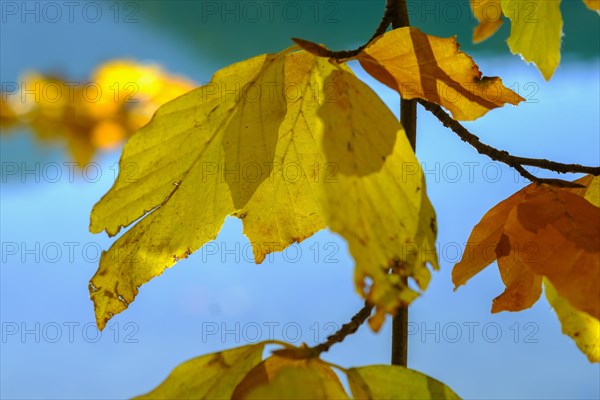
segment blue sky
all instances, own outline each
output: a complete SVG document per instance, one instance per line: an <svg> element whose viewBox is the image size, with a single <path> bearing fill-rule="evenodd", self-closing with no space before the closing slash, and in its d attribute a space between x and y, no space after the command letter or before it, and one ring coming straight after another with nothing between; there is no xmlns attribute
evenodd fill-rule
<svg viewBox="0 0 600 400"><path fill-rule="evenodd" d="M114 318L100 337L93 326L93 309L86 286L97 267L98 249L107 249L113 241L105 236L88 233L90 207L111 187L120 151L101 154L95 161L101 173L98 180L77 173L72 181L67 175L68 155L59 147L41 147L28 132L1 137L1 162L39 169L40 180L2 175L1 209L2 261L0 287L2 334L0 358L0 397L9 399L54 398L122 398L144 393L159 383L176 364L198 355L272 337L314 344L348 319L362 306L352 284L353 262L341 237L324 230L294 248L254 266L238 220L228 219L215 242L143 287L131 308ZM488 209L527 184L513 171L479 155L420 108L418 155L426 170L429 194L438 214L441 267L426 293L414 303L410 310L409 366L445 382L464 398L599 398L600 369L579 353L571 339L561 334L556 316L543 297L533 308L520 313L490 314L491 300L504 289L495 266L491 266L455 293L449 275L473 227ZM538 71L507 52L499 57L474 57L485 75L501 75L505 84L529 99L526 104L494 110L480 120L465 124L484 141L517 154L591 165L599 165L600 60L566 56L550 84L544 81ZM170 72L186 75L198 82L207 81L222 61L200 58L174 36L156 29L150 21L122 25L105 16L94 24L84 20L33 23L10 19L0 27L1 82L14 82L24 70L63 71L76 79L84 79L97 64L108 59L123 57L161 62ZM343 366L389 363L390 322L376 335L366 327L330 351L324 358ZM397 95L360 73L394 111L399 109ZM64 174L54 184L43 179L43 169L56 164ZM100 3L107 14L108 3ZM17 253L8 250L16 244Z"/></svg>

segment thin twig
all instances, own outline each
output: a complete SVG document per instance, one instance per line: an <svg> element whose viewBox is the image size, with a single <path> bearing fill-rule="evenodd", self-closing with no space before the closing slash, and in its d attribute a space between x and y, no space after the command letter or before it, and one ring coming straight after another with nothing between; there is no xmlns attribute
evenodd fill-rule
<svg viewBox="0 0 600 400"><path fill-rule="evenodd" d="M386 0L386 2L384 14L379 24L374 33L366 43L355 49L349 50L333 51L321 46L313 50L318 53L317 54L322 57L332 58L339 61L354 58L374 40L378 37L385 33L392 20L392 16L393 12L391 6L394 0ZM292 39L298 43L307 41L300 39Z"/></svg>
<svg viewBox="0 0 600 400"><path fill-rule="evenodd" d="M309 353L313 356L318 356L322 353L328 351L334 344L342 342L346 337L356 332L358 329L366 320L370 316L374 306L365 301L363 308L356 314L352 317L351 321L345 324L335 333L327 337L326 341L309 349Z"/></svg>
<svg viewBox="0 0 600 400"><path fill-rule="evenodd" d="M470 132L461 124L455 120L438 105L426 101L418 98L418 101L423 107L434 115L444 126L449 128L459 136L462 140L475 148L479 153L487 156L492 159L506 164L518 171L524 177L532 182L549 184L554 186L565 187L579 187L577 184L559 179L553 179L539 178L524 169L523 165L533 166L561 173L582 173L591 174L596 176L600 175L600 167L591 167L574 164L565 164L544 159L528 158L510 155L507 151L500 150L496 148L481 142L479 138Z"/></svg>

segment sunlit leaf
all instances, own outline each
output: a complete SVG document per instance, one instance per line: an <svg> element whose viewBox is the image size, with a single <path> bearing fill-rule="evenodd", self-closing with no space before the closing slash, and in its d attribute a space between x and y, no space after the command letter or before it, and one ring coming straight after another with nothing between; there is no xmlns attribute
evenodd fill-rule
<svg viewBox="0 0 600 400"><path fill-rule="evenodd" d="M341 400L349 397L340 380L330 364L319 359L312 354L308 358L286 357L277 354L309 355L311 351L303 353L297 351L302 349L287 345L284 351L260 361L264 346L268 341L254 345L241 347L195 358L176 367L166 380L154 390L138 399L311 399L322 399ZM419 372L398 366L374 365L363 367L347 369L335 366L347 375L353 399L460 399L457 395L444 384Z"/></svg>
<svg viewBox="0 0 600 400"><path fill-rule="evenodd" d="M505 233L512 249L524 249L528 246L533 247L535 251L530 257L522 256L518 261L533 273L545 276L554 286L560 295L565 298L575 307L590 314L596 318L600 318L600 244L600 209L581 197L566 190L546 188L526 195L525 199L513 209L505 227Z"/></svg>
<svg viewBox="0 0 600 400"><path fill-rule="evenodd" d="M192 359L177 366L165 380L160 385L150 392L142 396L137 397L137 399L205 399L209 400L216 399L230 399L235 388L244 378L251 369L261 362L265 343L254 344L202 356Z"/></svg>
<svg viewBox="0 0 600 400"><path fill-rule="evenodd" d="M554 309L561 323L563 333L571 337L575 342L577 346L588 358L590 362L600 362L600 321L587 313L579 310L574 307L564 298L559 295L554 287L548 279L544 278L544 286L547 299Z"/></svg>
<svg viewBox="0 0 600 400"><path fill-rule="evenodd" d="M442 383L428 376L413 370L398 366L376 365L349 369L347 373L352 394L354 399L367 399L371 400L382 399L404 399L409 400L413 399L417 400L460 399L459 396L448 387Z"/></svg>
<svg viewBox="0 0 600 400"><path fill-rule="evenodd" d="M502 278L507 288L501 296L495 299L492 311L517 311L529 307L537 301L541 292L541 277L546 277L554 286L560 295L576 308L598 319L600 312L600 306L597 300L600 296L600 210L598 206L598 179L587 176L575 182L588 186L584 189L562 189L544 185L532 184L500 203L488 212L473 230L462 258L455 266L453 272L453 281L456 287L460 286L492 262L497 259Z"/></svg>
<svg viewBox="0 0 600 400"><path fill-rule="evenodd" d="M579 196L584 198L596 207L600 207L600 176L587 175L575 181L584 187L580 188L575 188L567 189L571 192Z"/></svg>
<svg viewBox="0 0 600 400"><path fill-rule="evenodd" d="M520 54L528 62L534 62L546 80L550 79L560 62L561 56L560 52L563 22L560 10L560 0L502 0L502 9L504 13L511 21L511 33L507 42L513 54Z"/></svg>
<svg viewBox="0 0 600 400"><path fill-rule="evenodd" d="M236 64L217 72L210 83L170 102L159 109L151 122L130 139L124 150L120 166L136 165L138 180L122 172L111 190L92 210L90 231L116 234L120 229L143 217L102 256L99 269L89 284L98 324L101 329L109 318L125 309L138 293L137 288L216 237L226 216L233 215L243 220L244 232L252 244L256 262L261 262L267 254L301 241L327 226L344 237L356 262L355 275L357 289L378 307L371 327L378 329L385 314L414 299L418 294L406 285L404 277L413 277L424 290L429 280L428 262L437 266L434 244L436 231L435 213L426 196L422 171L398 121L371 89L355 77L348 68L301 51L259 56Z"/></svg>
<svg viewBox="0 0 600 400"><path fill-rule="evenodd" d="M367 46L357 57L364 69L380 81L401 94L404 99L420 98L443 106L448 109L456 120L472 120L477 119L492 109L502 106L507 103L515 105L524 100L520 96L504 86L499 77L483 77L477 66L468 55L460 51L455 38L442 38L424 34L415 27L396 29L384 34Z"/></svg>
<svg viewBox="0 0 600 400"><path fill-rule="evenodd" d="M502 17L503 15L501 5L501 0L470 0L470 4L474 15L479 23L473 33L473 42L478 43L485 40L494 34L499 29L503 22Z"/></svg>
<svg viewBox="0 0 600 400"><path fill-rule="evenodd" d="M339 379L330 366L318 359L312 358L299 360L276 356L271 356L251 370L238 386L233 394L232 399L347 399L348 397Z"/></svg>

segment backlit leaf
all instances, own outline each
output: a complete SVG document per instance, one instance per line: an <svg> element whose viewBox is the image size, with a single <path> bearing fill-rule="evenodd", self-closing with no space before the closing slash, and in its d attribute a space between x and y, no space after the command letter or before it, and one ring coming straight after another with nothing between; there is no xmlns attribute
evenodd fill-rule
<svg viewBox="0 0 600 400"><path fill-rule="evenodd" d="M398 306L409 303L418 294L406 286L402 277L413 277L424 290L429 280L428 262L437 267L435 249L436 221L433 209L426 196L422 171L398 121L372 90L356 78L346 66L332 63L303 51L259 56L227 67L215 74L211 82L161 107L148 125L139 130L126 144L120 164L122 170L113 187L92 210L90 230L115 235L122 227L144 217L101 256L100 268L90 282L90 291L100 329L115 314L124 310L137 294L140 286L216 237L226 216L232 215L242 219L245 234L251 241L256 262L261 262L267 254L301 241L327 226L344 237L356 262L355 275L357 289L378 307L371 327L378 329L386 313L393 313ZM137 179L131 179L123 169L131 163L137 167Z"/></svg>
<svg viewBox="0 0 600 400"><path fill-rule="evenodd" d="M474 30L473 35L473 42L478 43L485 40L494 34L499 29L503 22L502 17L503 15L501 5L501 0L471 0L470 3L473 13L479 24Z"/></svg>
<svg viewBox="0 0 600 400"><path fill-rule="evenodd" d="M310 351L303 352L309 358L297 358L306 347L298 348L288 345L276 354L294 354L292 358L273 354L261 363L260 358L265 344L270 342L264 342L255 345L242 347L196 358L186 362L175 368L166 380L151 392L138 398L143 399L314 399L340 400L349 398L338 376L333 370L332 365L319 359ZM354 399L460 399L457 395L444 384L419 372L398 366L374 365L363 367L347 369L335 366L346 374Z"/></svg>
<svg viewBox="0 0 600 400"><path fill-rule="evenodd" d="M528 62L534 62L546 80L550 79L560 62L560 52L563 22L560 10L560 0L502 0L502 9L504 13L511 21L511 33L507 42L513 54L520 54Z"/></svg>
<svg viewBox="0 0 600 400"><path fill-rule="evenodd" d="M590 314L596 318L600 318L600 243L600 209L581 197L566 190L546 188L527 194L525 199L512 210L505 227L505 233L509 239L511 248L516 249L525 249L532 245L535 251L529 256L521 256L518 261L533 273L545 276L554 286L560 295L565 298L575 307Z"/></svg>
<svg viewBox="0 0 600 400"><path fill-rule="evenodd" d="M374 365L370 366L348 369L347 373L352 394L354 399L367 399L371 400L382 399L404 399L409 400L413 399L423 400L460 399L459 396L448 387L442 383L428 376L416 371L398 366Z"/></svg>
<svg viewBox="0 0 600 400"><path fill-rule="evenodd" d="M177 366L165 380L160 385L150 392L142 396L137 397L137 399L205 399L209 400L216 399L230 399L235 388L252 368L261 362L264 348L264 342L259 344L240 347L216 353L209 354L192 359Z"/></svg>
<svg viewBox="0 0 600 400"><path fill-rule="evenodd" d="M276 356L271 356L251 370L238 386L233 394L231 399L347 399L348 397L339 379L330 366L319 359L313 358L299 360Z"/></svg>
<svg viewBox="0 0 600 400"><path fill-rule="evenodd" d="M579 196L584 198L596 207L600 207L600 176L587 175L575 181L585 187L579 188L573 188L569 189L569 191Z"/></svg>
<svg viewBox="0 0 600 400"><path fill-rule="evenodd" d="M600 209L597 205L599 179L587 176L576 181L586 189L555 188L544 184L532 184L497 205L486 214L472 232L462 259L453 269L453 282L457 288L492 262L497 259L502 278L507 288L503 294L494 300L492 311L517 311L529 307L537 301L541 292L542 277L546 277L554 286L559 294L578 310L585 311L598 320L600 313L600 306L597 300L600 296Z"/></svg>
<svg viewBox="0 0 600 400"><path fill-rule="evenodd" d="M471 0L471 5L474 15L480 23L474 30L473 38L474 42L479 42L494 34L502 23L501 16L505 14L511 21L511 33L507 42L513 54L520 54L525 61L534 63L547 81L551 78L560 62L561 55L560 51L561 45L563 21L560 9L561 0ZM600 0L583 0L586 6L600 14ZM497 13L501 7L501 14Z"/></svg>
<svg viewBox="0 0 600 400"><path fill-rule="evenodd" d="M408 27L393 30L384 34L369 44L357 57L364 69L380 81L401 94L402 98L408 99L419 98L438 104L448 109L456 120L474 120L484 115L490 110L508 103L515 105L524 100L520 96L504 86L499 77L483 77L477 66L468 55L460 51L455 38L442 38L424 34L416 28Z"/></svg>
<svg viewBox="0 0 600 400"><path fill-rule="evenodd" d="M579 310L574 307L565 299L559 295L549 280L545 278L544 283L545 291L548 301L554 309L561 323L563 333L573 338L577 346L588 358L590 362L600 362L600 321L587 313Z"/></svg>
<svg viewBox="0 0 600 400"><path fill-rule="evenodd" d="M517 255L513 255L507 237L504 233L505 224L511 212L524 198L526 193L530 188L526 188L503 201L488 211L472 232L469 238L461 261L455 265L452 274L455 287L461 286L491 263L497 260L502 279L506 286L506 291L493 300L492 313L504 310L517 311L531 307L538 299L541 294L541 278L536 278L527 268L523 268L518 262L517 256L524 257L529 256L529 248L521 249Z"/></svg>

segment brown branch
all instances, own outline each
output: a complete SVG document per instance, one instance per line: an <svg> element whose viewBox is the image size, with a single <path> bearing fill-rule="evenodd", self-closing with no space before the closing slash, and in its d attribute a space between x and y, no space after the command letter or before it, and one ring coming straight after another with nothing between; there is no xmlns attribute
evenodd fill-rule
<svg viewBox="0 0 600 400"><path fill-rule="evenodd" d="M398 307L392 321L392 334L391 365L407 366L408 356L408 305ZM400 120L413 151L416 151L417 125L417 104L415 100L401 99L400 106ZM406 0L394 0L388 2L386 9L391 12L392 24L393 29L410 26L408 11Z"/></svg>
<svg viewBox="0 0 600 400"><path fill-rule="evenodd" d="M485 155L494 160L504 163L519 172L522 176L531 181L537 183L544 183L561 187L580 187L577 184L559 179L553 179L539 178L524 169L523 165L533 166L561 173L582 173L591 174L596 176L600 175L600 167L591 167L574 164L565 164L544 159L528 158L510 155L507 151L500 150L496 148L481 142L479 138L470 132L461 124L455 120L438 105L426 101L418 98L418 101L423 107L434 115L444 126L449 128L454 132L465 142L471 145L481 154Z"/></svg>
<svg viewBox="0 0 600 400"><path fill-rule="evenodd" d="M310 353L312 357L317 357L322 353L328 351L334 344L342 342L346 337L356 332L358 329L366 320L370 316L374 306L365 301L363 308L356 314L352 317L351 321L345 324L335 333L327 337L326 341L308 349L308 353Z"/></svg>

